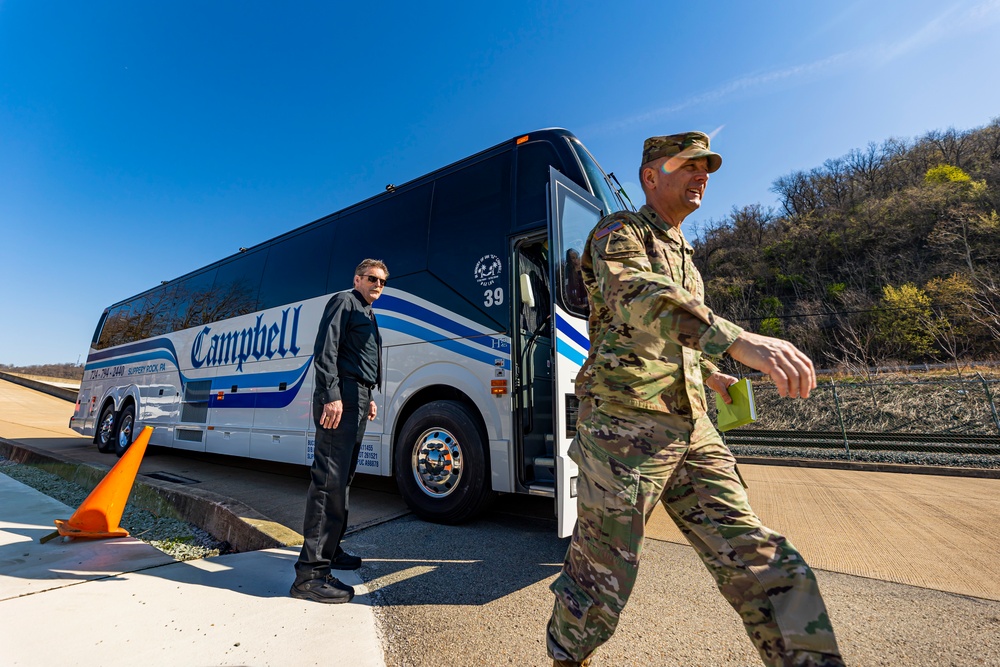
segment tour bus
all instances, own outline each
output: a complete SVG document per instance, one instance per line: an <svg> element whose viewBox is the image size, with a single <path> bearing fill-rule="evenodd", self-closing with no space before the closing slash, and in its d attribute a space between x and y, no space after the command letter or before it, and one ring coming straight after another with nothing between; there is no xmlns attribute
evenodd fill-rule
<svg viewBox="0 0 1000 667"><path fill-rule="evenodd" d="M566 455L577 422L573 382L589 348L586 295L580 273L580 258L587 235L603 215L624 207L620 191L574 134L559 128L522 135L366 200L108 307L96 326L70 428L93 438L100 451L124 453L139 428L153 426L151 445L310 466L316 434L312 417L313 347L321 315L333 293L351 288L355 268L363 258L379 258L387 264L391 277L374 307L382 338L383 382L373 395L379 416L366 427L357 472L395 478L403 498L418 517L442 523L458 523L477 515L496 493L522 493L555 498L559 536L569 535L575 521L576 466Z"/></svg>

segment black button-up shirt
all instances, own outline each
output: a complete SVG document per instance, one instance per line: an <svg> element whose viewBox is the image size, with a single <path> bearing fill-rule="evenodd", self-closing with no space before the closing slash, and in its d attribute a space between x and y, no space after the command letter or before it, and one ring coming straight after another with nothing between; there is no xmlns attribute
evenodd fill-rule
<svg viewBox="0 0 1000 667"><path fill-rule="evenodd" d="M322 404L342 399L340 382L346 378L371 387L380 385L380 356L381 340L371 306L357 290L335 294L328 302L321 320L314 347L315 385L314 400Z"/></svg>

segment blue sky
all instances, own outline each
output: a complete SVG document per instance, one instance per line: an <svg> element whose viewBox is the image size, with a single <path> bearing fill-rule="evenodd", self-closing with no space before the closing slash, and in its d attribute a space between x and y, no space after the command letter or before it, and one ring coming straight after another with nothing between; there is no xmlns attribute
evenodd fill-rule
<svg viewBox="0 0 1000 667"><path fill-rule="evenodd" d="M725 163L710 182L704 205L684 223L687 234L745 204L776 205L770 186L776 178L890 137L910 139L935 129L980 127L1000 115L1000 90L995 69L1000 57L1000 0L959 2L908 0L828 3L780 2L610 2L564 1L411 3L119 2L0 1L0 363L23 364L83 361L99 314L109 304L266 239L514 136L542 127L565 126L582 139L606 170L615 172L639 204L635 175L644 137L693 129L709 132Z"/></svg>

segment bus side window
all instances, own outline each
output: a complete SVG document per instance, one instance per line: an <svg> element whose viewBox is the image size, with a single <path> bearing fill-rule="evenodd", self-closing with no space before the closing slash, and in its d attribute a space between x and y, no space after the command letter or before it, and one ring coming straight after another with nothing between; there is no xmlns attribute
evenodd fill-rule
<svg viewBox="0 0 1000 667"><path fill-rule="evenodd" d="M171 321L171 308L175 286L164 286L154 290L147 295L147 307L150 320L147 335L153 337L169 333Z"/></svg>
<svg viewBox="0 0 1000 667"><path fill-rule="evenodd" d="M207 316L209 323L251 313L255 311L263 271L267 255L267 248L242 253L227 263L220 265L213 286Z"/></svg>
<svg viewBox="0 0 1000 667"><path fill-rule="evenodd" d="M101 349L121 344L124 340L123 333L127 325L128 307L130 306L126 303L114 307L109 310L103 326L97 348Z"/></svg>
<svg viewBox="0 0 1000 667"><path fill-rule="evenodd" d="M335 253L331 263L326 291L333 292L350 288L356 266L365 258L380 259L386 263L390 274L390 283L394 279L426 269L427 230L432 188L428 183L418 187L381 196L368 206L352 209L341 216L337 222Z"/></svg>
<svg viewBox="0 0 1000 667"><path fill-rule="evenodd" d="M332 221L270 245L264 268L256 310L262 310L301 301L325 294L331 251L334 241L334 230Z"/></svg>
<svg viewBox="0 0 1000 667"><path fill-rule="evenodd" d="M210 307L212 288L217 270L214 267L186 279L177 286L173 296L171 322L170 331L176 331L201 325L209 321L207 315Z"/></svg>
<svg viewBox="0 0 1000 667"><path fill-rule="evenodd" d="M144 339L149 336L150 326L153 319L148 299L144 296L140 296L132 299L129 303L129 310L126 327L123 333L123 338L122 342L126 343Z"/></svg>
<svg viewBox="0 0 1000 667"><path fill-rule="evenodd" d="M101 334L103 330L105 322L107 321L109 310L105 310L102 314L96 327L92 339L91 346L96 349L103 349L99 342L101 339Z"/></svg>

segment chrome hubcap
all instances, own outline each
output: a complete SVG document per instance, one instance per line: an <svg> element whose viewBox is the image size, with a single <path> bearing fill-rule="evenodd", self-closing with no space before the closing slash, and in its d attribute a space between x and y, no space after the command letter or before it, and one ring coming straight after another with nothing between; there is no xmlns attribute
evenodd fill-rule
<svg viewBox="0 0 1000 667"><path fill-rule="evenodd" d="M99 438L102 444L108 443L112 437L112 431L114 420L114 412L109 410L101 422L99 429Z"/></svg>
<svg viewBox="0 0 1000 667"><path fill-rule="evenodd" d="M119 432L118 441L119 448L126 448L131 442L131 438L133 422L132 418L126 415L126 416L123 420L121 428Z"/></svg>
<svg viewBox="0 0 1000 667"><path fill-rule="evenodd" d="M429 496L436 498L442 498L451 494L457 487L463 473L464 464L461 446L455 437L447 430L436 428L425 431L420 437L412 453L411 462L414 478L423 492Z"/></svg>

